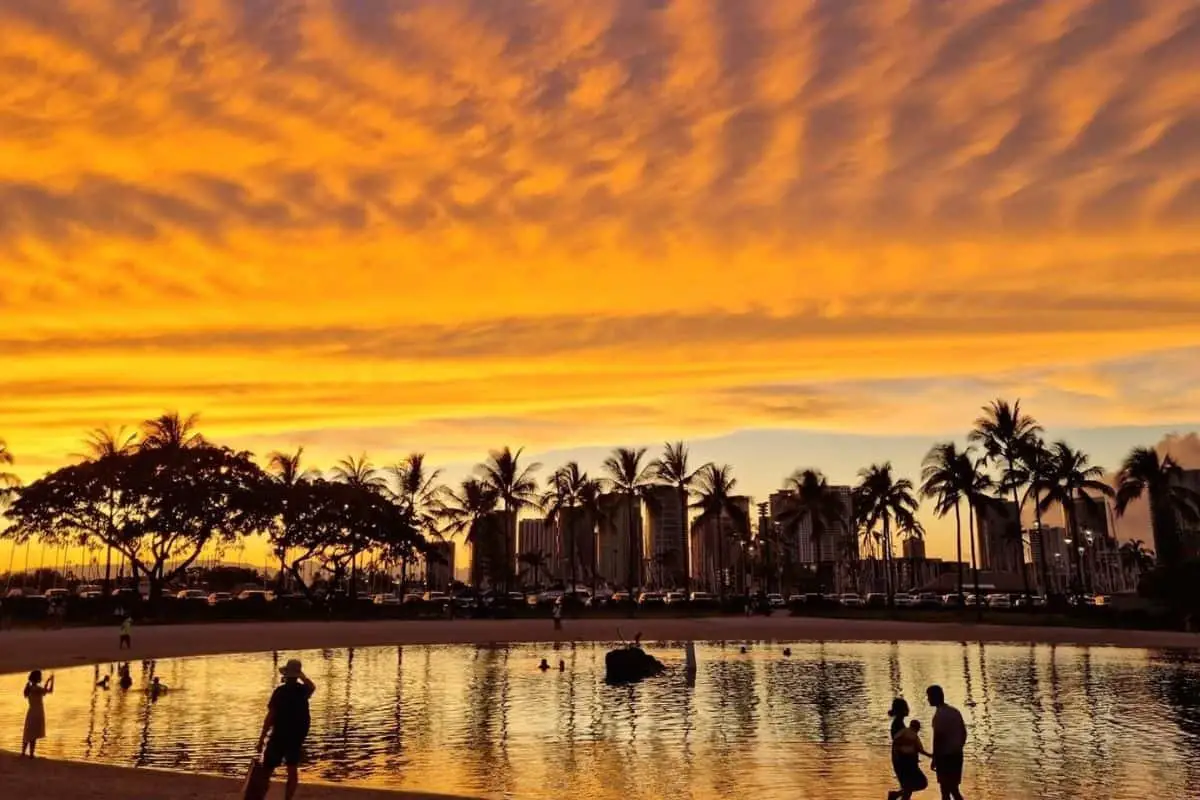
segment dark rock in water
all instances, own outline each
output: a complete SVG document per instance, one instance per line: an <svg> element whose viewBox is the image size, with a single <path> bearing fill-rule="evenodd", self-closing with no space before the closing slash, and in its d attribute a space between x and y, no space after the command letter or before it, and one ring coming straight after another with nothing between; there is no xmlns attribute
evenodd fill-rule
<svg viewBox="0 0 1200 800"><path fill-rule="evenodd" d="M639 681L643 679L661 674L665 669L664 664L638 647L625 647L610 651L606 655L606 680L610 683L626 683Z"/></svg>

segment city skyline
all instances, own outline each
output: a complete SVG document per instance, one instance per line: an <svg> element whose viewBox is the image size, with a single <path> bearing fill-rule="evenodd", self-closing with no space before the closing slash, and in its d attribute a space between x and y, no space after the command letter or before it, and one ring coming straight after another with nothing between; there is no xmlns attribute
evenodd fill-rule
<svg viewBox="0 0 1200 800"><path fill-rule="evenodd" d="M91 427L134 425L167 409L200 413L207 436L260 455L301 446L319 467L365 451L381 466L421 450L455 482L493 447L521 447L550 469L574 459L595 475L610 446L689 441L696 460L733 464L741 493L765 501L795 468L820 467L833 485L853 484L858 468L886 460L911 479L933 441L961 438L988 399L1018 397L1046 428L1113 472L1132 446L1171 446L1184 467L1200 467L1200 349L1200 163L1195 3L1003 2L704 3L679 1L490 4L463 0L362 3L292 0L260 4L11 0L0 7L4 124L0 124L0 309L0 431L25 482L67 462ZM949 555L954 531L924 509L930 555Z"/></svg>

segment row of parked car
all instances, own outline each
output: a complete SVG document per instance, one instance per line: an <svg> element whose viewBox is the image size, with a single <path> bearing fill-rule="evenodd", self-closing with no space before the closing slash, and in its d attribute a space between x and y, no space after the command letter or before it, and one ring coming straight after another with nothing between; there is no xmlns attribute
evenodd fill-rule
<svg viewBox="0 0 1200 800"><path fill-rule="evenodd" d="M966 590L961 596L955 593L941 595L934 593L897 593L894 597L894 606L898 608L943 609L984 607L999 610L1022 609L1039 609L1047 607L1047 599L1040 595L1027 596L1023 594L991 593L977 595ZM794 594L788 598L788 605L792 607L837 606L851 608L882 608L887 606L887 595L883 593L870 593L864 596L855 593L835 594ZM1069 601L1071 605L1104 606L1110 601L1104 595L1085 595L1081 598L1072 597Z"/></svg>

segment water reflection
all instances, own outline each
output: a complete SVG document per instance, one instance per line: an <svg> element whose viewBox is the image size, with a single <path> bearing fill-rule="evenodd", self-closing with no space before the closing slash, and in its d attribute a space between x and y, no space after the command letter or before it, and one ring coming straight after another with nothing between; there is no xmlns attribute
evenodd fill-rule
<svg viewBox="0 0 1200 800"><path fill-rule="evenodd" d="M782 645L709 644L697 647L699 670L690 682L679 643L649 647L671 667L661 679L634 686L610 687L603 683L603 645L578 644L469 647L385 647L154 661L131 664L131 689L97 687L102 676L117 675L117 664L62 670L47 706L50 733L41 753L123 764L237 774L251 751L283 657L299 656L318 685L304 771L309 779L489 796L596 799L680 797L833 798L882 796L891 785L886 710L893 696L907 696L917 718L929 722L924 687L941 683L970 726L964 793L974 800L1183 797L1200 794L1200 665L1192 655L1098 648L902 643L793 644L791 657L781 656ZM22 676L0 676L0 737L18 737L23 716ZM147 691L155 675L171 688L156 704ZM541 657L567 668L543 673L535 668Z"/></svg>

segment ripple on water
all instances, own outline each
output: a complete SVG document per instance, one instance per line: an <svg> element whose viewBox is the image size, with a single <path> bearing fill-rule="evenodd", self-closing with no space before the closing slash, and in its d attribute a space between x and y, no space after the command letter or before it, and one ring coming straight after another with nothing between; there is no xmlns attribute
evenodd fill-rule
<svg viewBox="0 0 1200 800"><path fill-rule="evenodd" d="M717 643L698 646L700 669L692 686L683 673L680 647L649 645L671 668L664 677L635 686L611 687L602 682L605 645L403 646L221 656L133 663L134 689L100 691L94 683L116 666L80 667L57 672L57 692L47 700L50 735L40 748L45 755L142 766L238 775L252 749L279 664L298 655L318 686L304 772L307 779L486 796L606 798L812 798L816 800L883 796L891 782L886 713L893 696L907 696L917 718L927 722L931 712L922 701L924 686L939 682L963 712L970 730L964 793L974 800L1177 797L1200 796L1200 664L1189 654L1103 648L927 643L791 644L792 657L782 657L783 644L755 644L743 655L739 645ZM24 712L21 676L0 676L0 729L16 748ZM154 675L172 688L158 703L151 703L145 691ZM535 668L542 657L567 669L543 674Z"/></svg>

